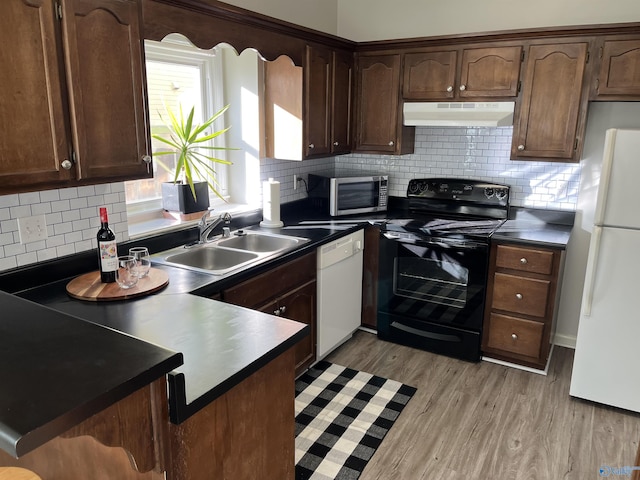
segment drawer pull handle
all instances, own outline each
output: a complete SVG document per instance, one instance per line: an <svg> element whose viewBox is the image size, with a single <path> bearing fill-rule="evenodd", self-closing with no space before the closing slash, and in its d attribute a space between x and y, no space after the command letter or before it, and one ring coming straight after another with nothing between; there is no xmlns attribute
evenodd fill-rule
<svg viewBox="0 0 640 480"><path fill-rule="evenodd" d="M513 333L512 334L511 336L512 340L516 341L518 338L517 334Z"/></svg>
<svg viewBox="0 0 640 480"><path fill-rule="evenodd" d="M520 259L520 263L524 265L528 263L527 259L524 257Z"/></svg>
<svg viewBox="0 0 640 480"><path fill-rule="evenodd" d="M523 297L524 296L520 293L518 293L514 296L519 300L521 300Z"/></svg>

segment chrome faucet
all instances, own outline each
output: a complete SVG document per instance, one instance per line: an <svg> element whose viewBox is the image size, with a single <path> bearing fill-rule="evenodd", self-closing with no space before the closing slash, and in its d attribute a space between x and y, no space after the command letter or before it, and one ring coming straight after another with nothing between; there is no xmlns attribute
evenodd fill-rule
<svg viewBox="0 0 640 480"><path fill-rule="evenodd" d="M202 244L208 242L212 232L216 227L222 223L229 225L232 219L231 213L225 212L220 215L220 216L211 221L212 222L207 223L207 219L210 215L210 211L207 211L201 218L198 224L199 230L199 243Z"/></svg>

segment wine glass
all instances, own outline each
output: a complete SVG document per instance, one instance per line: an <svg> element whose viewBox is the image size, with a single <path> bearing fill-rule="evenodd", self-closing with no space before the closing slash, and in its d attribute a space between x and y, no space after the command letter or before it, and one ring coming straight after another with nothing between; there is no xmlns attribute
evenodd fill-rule
<svg viewBox="0 0 640 480"><path fill-rule="evenodd" d="M118 257L118 267L116 271L116 281L120 288L127 289L134 287L138 281L138 277L135 273L135 270L137 262L132 255Z"/></svg>
<svg viewBox="0 0 640 480"><path fill-rule="evenodd" d="M148 248L146 247L133 247L129 249L129 255L133 257L136 261L136 265L134 270L134 274L140 278L143 278L147 276L149 272L151 264Z"/></svg>

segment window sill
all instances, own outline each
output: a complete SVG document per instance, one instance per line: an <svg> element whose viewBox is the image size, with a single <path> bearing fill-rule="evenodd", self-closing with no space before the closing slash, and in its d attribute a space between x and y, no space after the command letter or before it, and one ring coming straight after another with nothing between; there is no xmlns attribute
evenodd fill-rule
<svg viewBox="0 0 640 480"><path fill-rule="evenodd" d="M129 238L133 240L155 234L167 233L192 227L198 224L199 219L193 220L185 220L165 218L162 210L160 210L138 214L128 214L128 228ZM254 205L228 203L217 207L212 213L214 217L218 214L213 212L227 212L233 215L254 211L258 208Z"/></svg>

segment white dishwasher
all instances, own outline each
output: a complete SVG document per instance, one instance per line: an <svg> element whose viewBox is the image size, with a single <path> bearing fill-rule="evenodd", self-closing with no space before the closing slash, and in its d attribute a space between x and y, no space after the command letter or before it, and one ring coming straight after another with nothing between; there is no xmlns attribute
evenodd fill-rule
<svg viewBox="0 0 640 480"><path fill-rule="evenodd" d="M322 359L338 346L350 338L353 333L361 324L362 279L364 239L364 229L317 248L317 360Z"/></svg>

